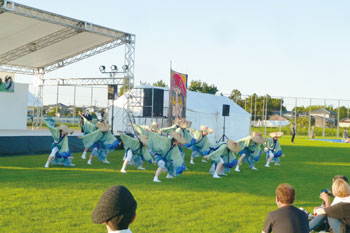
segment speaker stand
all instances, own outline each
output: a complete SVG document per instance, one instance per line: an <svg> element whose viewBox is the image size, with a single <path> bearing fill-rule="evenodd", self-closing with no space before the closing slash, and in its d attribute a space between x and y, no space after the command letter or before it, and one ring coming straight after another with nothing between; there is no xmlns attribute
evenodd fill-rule
<svg viewBox="0 0 350 233"><path fill-rule="evenodd" d="M228 140L228 138L225 134L225 118L226 118L224 115L224 121L223 130L223 134L218 141L218 142L222 141L223 142L226 140L224 139Z"/></svg>

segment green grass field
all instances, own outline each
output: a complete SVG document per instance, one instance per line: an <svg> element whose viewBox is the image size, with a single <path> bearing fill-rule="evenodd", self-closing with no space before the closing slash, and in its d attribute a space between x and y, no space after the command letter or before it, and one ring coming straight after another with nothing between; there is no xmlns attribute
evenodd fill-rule
<svg viewBox="0 0 350 233"><path fill-rule="evenodd" d="M0 157L0 232L106 232L105 226L93 224L90 218L92 212L103 192L112 185L124 185L130 189L138 203L136 220L130 227L133 232L237 232L248 233L261 232L266 214L276 208L274 192L278 183L289 183L296 188L296 206L311 210L320 203L319 194L321 189L331 187L331 180L334 175L343 174L350 177L350 145L315 141L311 142L306 138L297 137L295 146L289 143L289 136L281 138L282 148L287 157L281 159L281 167L264 168L265 156L263 156L257 164L258 171L249 170L247 164L242 165L240 174L233 171L228 176L221 179L213 179L209 173L209 164L201 163L197 157L196 165L187 164L190 170L175 179L165 179L165 172L161 176L162 183L153 183L152 181L156 167L146 163L147 171L137 171L134 166L129 166L127 175L120 173L124 151L117 151L110 154L111 164L103 164L94 160L91 166L87 165L85 160L80 159L80 153L75 154L76 169L53 166L49 169L43 168L48 155L42 155L7 157ZM186 151L186 161L188 162L190 151Z"/></svg>

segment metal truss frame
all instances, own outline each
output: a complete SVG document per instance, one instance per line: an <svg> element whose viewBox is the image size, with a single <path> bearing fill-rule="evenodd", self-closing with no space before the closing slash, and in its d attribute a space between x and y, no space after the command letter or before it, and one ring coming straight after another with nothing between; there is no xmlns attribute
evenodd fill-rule
<svg viewBox="0 0 350 233"><path fill-rule="evenodd" d="M55 85L72 86L76 85L91 86L112 85L116 84L125 86L126 92L132 88L134 84L135 50L135 35L112 29L98 25L49 12L23 5L7 0L0 0L0 14L5 13L15 14L37 20L62 26L66 28L46 36L10 51L0 55L0 70L22 74L34 75L38 76L40 83L37 94L38 100L35 126L41 126L43 117L40 102L43 104L42 95L44 85L51 85L49 79L43 79L44 74L103 52L120 46L125 45L124 63L128 68L122 73L123 77L100 78L70 79L59 79ZM110 38L110 40L95 46L84 50L48 64L43 65L43 67L20 66L11 64L12 61L24 56L73 36L82 32L87 32L103 36ZM125 116L130 116L129 100L125 102L124 111ZM128 117L124 117L124 128L130 128L129 125Z"/></svg>

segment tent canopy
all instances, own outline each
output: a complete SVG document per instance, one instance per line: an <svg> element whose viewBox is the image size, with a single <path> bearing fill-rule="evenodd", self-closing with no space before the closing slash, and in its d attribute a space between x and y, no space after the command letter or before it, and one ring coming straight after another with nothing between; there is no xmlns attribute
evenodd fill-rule
<svg viewBox="0 0 350 233"><path fill-rule="evenodd" d="M22 5L11 1L4 0L0 0L0 70L12 71L13 72L30 74L41 73L45 73L59 68L123 44L132 42L134 39L134 35L82 21Z"/></svg>
<svg viewBox="0 0 350 233"><path fill-rule="evenodd" d="M222 114L223 103L230 106L230 115L225 118L225 135L234 140L236 140L248 136L250 132L250 114L243 109L227 97L223 96L187 91L186 119L192 122L192 128L199 129L200 125L205 125L213 129L214 133L208 137L214 142L219 140L223 133L224 118ZM125 94L115 101L114 118L114 132L125 130L122 123L124 117L123 113L126 100ZM136 124L150 124L153 118L141 118L143 109L141 104L139 105L130 109L136 118ZM164 90L164 109L163 116L167 116L167 111L169 104L169 88L156 87L143 85L135 87L135 89L141 89L152 88ZM154 118L154 120L164 127L167 127L167 119L161 118ZM137 100L139 103L143 103L142 98L141 100ZM141 90L141 99L143 94ZM129 100L134 99L129 97Z"/></svg>

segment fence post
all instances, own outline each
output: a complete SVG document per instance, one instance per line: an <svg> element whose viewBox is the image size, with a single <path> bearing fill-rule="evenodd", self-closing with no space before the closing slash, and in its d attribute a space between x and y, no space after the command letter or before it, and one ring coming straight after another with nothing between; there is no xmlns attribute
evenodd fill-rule
<svg viewBox="0 0 350 233"><path fill-rule="evenodd" d="M340 107L340 100L338 100L338 104L337 119L337 138L339 138L339 124L340 118L339 120L340 116L340 109L339 111Z"/></svg>
<svg viewBox="0 0 350 233"><path fill-rule="evenodd" d="M264 122L265 128L265 136L266 134L266 128L267 114L267 108L268 104L267 106L268 99L266 94L266 98L265 105L266 105L265 110L265 118Z"/></svg>
<svg viewBox="0 0 350 233"><path fill-rule="evenodd" d="M309 130L309 137L311 134L311 123L312 125L311 120L311 112L312 98L310 98L309 111L309 127L308 132Z"/></svg>
<svg viewBox="0 0 350 233"><path fill-rule="evenodd" d="M323 137L325 137L325 118L326 104L326 98L324 101L324 105L323 120Z"/></svg>
<svg viewBox="0 0 350 233"><path fill-rule="evenodd" d="M254 96L255 101L254 114L254 124L255 126L256 118L256 99L257 95Z"/></svg>
<svg viewBox="0 0 350 233"><path fill-rule="evenodd" d="M295 113L294 120L294 125L296 129L297 127L297 96L295 99L295 111L294 115Z"/></svg>

